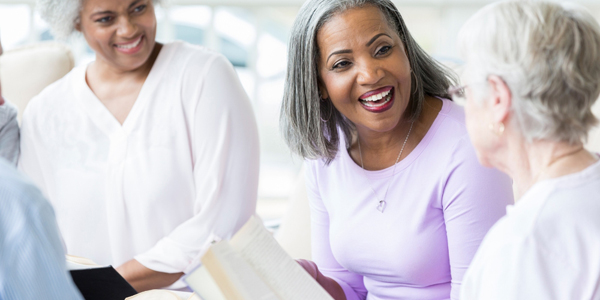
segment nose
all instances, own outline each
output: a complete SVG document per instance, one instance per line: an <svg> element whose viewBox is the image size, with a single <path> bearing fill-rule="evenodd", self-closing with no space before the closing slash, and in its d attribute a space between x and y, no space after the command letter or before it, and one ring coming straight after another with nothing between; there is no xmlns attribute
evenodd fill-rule
<svg viewBox="0 0 600 300"><path fill-rule="evenodd" d="M370 61L364 63L360 69L357 78L357 82L362 85L372 85L377 83L385 76L385 72L379 63Z"/></svg>
<svg viewBox="0 0 600 300"><path fill-rule="evenodd" d="M122 16L124 17L120 17L118 24L117 33L120 36L126 38L134 38L137 33L137 25L128 17Z"/></svg>

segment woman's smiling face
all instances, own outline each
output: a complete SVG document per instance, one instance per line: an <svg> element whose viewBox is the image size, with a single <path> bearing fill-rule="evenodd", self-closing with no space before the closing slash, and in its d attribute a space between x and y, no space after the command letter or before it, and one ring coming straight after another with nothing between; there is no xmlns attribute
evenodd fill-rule
<svg viewBox="0 0 600 300"><path fill-rule="evenodd" d="M369 5L363 7L350 9L335 15L323 25L316 35L320 55L319 62L320 91L323 98L330 98L336 109L356 125L358 130L366 129L378 132L386 132L396 128L408 105L411 91L411 69L404 46L395 29L391 26L382 12L375 6Z"/></svg>
<svg viewBox="0 0 600 300"><path fill-rule="evenodd" d="M90 47L96 52L98 58L121 70L126 71L137 69L147 62L154 48L157 22L155 17L153 4L151 0L85 0L80 14L80 21L75 27L83 33Z"/></svg>

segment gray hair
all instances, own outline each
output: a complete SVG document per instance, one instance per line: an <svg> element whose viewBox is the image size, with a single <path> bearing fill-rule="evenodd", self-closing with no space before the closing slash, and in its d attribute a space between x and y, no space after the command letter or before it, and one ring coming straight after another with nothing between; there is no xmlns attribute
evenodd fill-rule
<svg viewBox="0 0 600 300"><path fill-rule="evenodd" d="M385 16L391 28L395 29L405 47L412 71L411 78L411 95L405 116L412 120L418 118L422 109L425 95L449 98L447 91L450 85L456 81L452 72L438 63L419 47L410 34L402 17L393 3L389 0L309 0L301 8L292 28L290 41L286 79L280 119L280 125L285 141L292 151L304 158L313 159L325 158L328 164L336 157L340 141L338 128L344 133L347 148L351 144L355 130L354 124L339 112L329 99L321 102L318 85L319 79L318 66L319 50L316 38L319 29L334 16L349 9L371 5L377 7Z"/></svg>
<svg viewBox="0 0 600 300"><path fill-rule="evenodd" d="M480 11L465 24L459 34L459 46L462 54L468 62L466 72L480 81L490 75L501 76L511 91L513 100L511 109L515 117L511 126L517 126L525 138L530 142L534 140L549 140L573 144L586 141L589 130L598 122L590 109L600 94L600 27L589 12L579 6L546 2L511 1L491 4Z"/></svg>
<svg viewBox="0 0 600 300"><path fill-rule="evenodd" d="M84 0L38 0L36 6L43 20L50 24L51 32L56 39L63 40L71 36L79 19ZM160 4L163 0L153 0L153 4Z"/></svg>

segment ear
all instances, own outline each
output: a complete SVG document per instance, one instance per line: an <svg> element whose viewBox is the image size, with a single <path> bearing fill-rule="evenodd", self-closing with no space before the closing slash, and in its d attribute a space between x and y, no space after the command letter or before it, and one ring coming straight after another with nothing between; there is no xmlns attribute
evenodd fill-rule
<svg viewBox="0 0 600 300"><path fill-rule="evenodd" d="M492 122L497 123L505 123L508 117L512 103L512 94L509 88L502 78L493 74L488 77L488 83L490 87L491 104Z"/></svg>
<svg viewBox="0 0 600 300"><path fill-rule="evenodd" d="M75 25L74 27L76 31L80 32L82 31L81 26L81 22L79 19L75 21Z"/></svg>
<svg viewBox="0 0 600 300"><path fill-rule="evenodd" d="M325 86L325 85L319 78L319 85L318 83L319 93L322 99L328 99L329 97L327 89Z"/></svg>

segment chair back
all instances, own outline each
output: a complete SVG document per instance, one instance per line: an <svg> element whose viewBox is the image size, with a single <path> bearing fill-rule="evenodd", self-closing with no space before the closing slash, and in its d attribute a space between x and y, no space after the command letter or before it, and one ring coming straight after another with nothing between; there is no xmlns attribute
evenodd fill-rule
<svg viewBox="0 0 600 300"><path fill-rule="evenodd" d="M7 51L0 56L0 82L2 86L2 93L5 99L16 105L19 110L19 120L30 99L41 92L45 87L66 75L74 66L74 59L71 50L65 45L54 42L43 42L25 46Z"/></svg>

